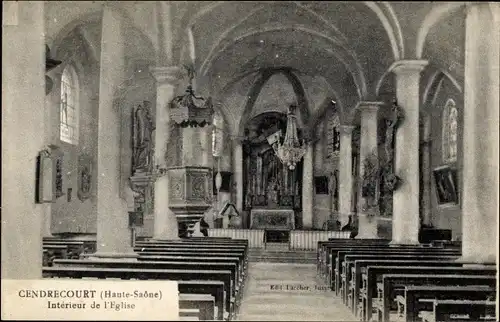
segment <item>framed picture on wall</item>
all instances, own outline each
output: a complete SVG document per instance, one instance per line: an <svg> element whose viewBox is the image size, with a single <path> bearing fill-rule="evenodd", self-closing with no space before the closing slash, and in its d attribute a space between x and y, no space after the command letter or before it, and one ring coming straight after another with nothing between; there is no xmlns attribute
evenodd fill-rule
<svg viewBox="0 0 500 322"><path fill-rule="evenodd" d="M455 168L448 166L443 166L435 169L433 171L434 180L437 199L439 205L456 205L459 203L458 188L457 171Z"/></svg>
<svg viewBox="0 0 500 322"><path fill-rule="evenodd" d="M37 158L36 171L36 187L35 198L37 203L49 203L53 202L53 162L51 154L48 150L44 150L39 153Z"/></svg>
<svg viewBox="0 0 500 322"><path fill-rule="evenodd" d="M328 182L328 177L326 176L316 176L318 177L314 177L315 191L316 194L327 194L329 193Z"/></svg>

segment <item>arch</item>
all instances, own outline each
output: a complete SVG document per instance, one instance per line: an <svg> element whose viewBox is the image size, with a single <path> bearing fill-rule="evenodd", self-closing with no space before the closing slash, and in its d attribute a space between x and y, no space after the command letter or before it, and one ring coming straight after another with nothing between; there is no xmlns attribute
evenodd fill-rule
<svg viewBox="0 0 500 322"><path fill-rule="evenodd" d="M317 37L322 38L334 45L341 47L353 57L355 57L355 53L351 51L351 52L340 42L336 39L322 32L315 30L304 25L292 24L284 25L280 23L269 23L271 24L261 25L258 27L247 30L246 32L232 39L225 44L221 46L224 39L219 39L215 44L213 49L221 47L215 54L215 50L211 50L210 54L205 59L203 63L200 67L200 72L205 75L210 68L213 62L219 55L232 45L245 38L264 33L270 32L291 30L294 31L301 31Z"/></svg>
<svg viewBox="0 0 500 322"><path fill-rule="evenodd" d="M309 106L307 101L305 91L299 79L291 70L285 69L266 69L262 71L261 76L253 85L249 91L247 96L248 98L244 108L244 110L238 126L238 137L244 137L244 128L249 119L252 110L259 95L259 94L266 83L274 74L282 73L291 84L297 99L297 105L303 120L303 124L308 124L310 120Z"/></svg>
<svg viewBox="0 0 500 322"><path fill-rule="evenodd" d="M455 78L446 71L433 65L433 67L435 70L428 79L421 97L421 101L424 105L430 102L431 105L433 105L435 101L441 85L445 79L449 80L457 90L461 93L463 93L463 89Z"/></svg>
<svg viewBox="0 0 500 322"><path fill-rule="evenodd" d="M417 59L421 59L422 56L426 38L429 32L433 26L441 20L455 12L467 4L464 2L445 2L434 5L430 12L425 17L419 30L417 35L416 50L415 54Z"/></svg>
<svg viewBox="0 0 500 322"><path fill-rule="evenodd" d="M295 31L300 31L324 39L332 44L341 48L344 52L342 56L338 51L331 50L331 48L325 49L328 52L332 54L343 64L350 73L357 88L358 94L361 98L366 96L367 90L366 79L365 79L362 66L356 58L356 54L337 40L319 31L309 28L306 26L293 24L287 25L278 24L274 23L249 30L245 33L233 39L229 42L223 45L216 53L212 51L211 55L207 56L200 67L200 73L206 75L210 69L214 61L228 48L232 45L245 38L259 34L268 32L292 30ZM351 60L351 62L347 62L346 58ZM219 46L217 43L215 47Z"/></svg>
<svg viewBox="0 0 500 322"><path fill-rule="evenodd" d="M97 23L102 24L102 17L103 9L92 10L92 11L79 15L58 30L53 38L49 37L51 44L48 44L55 57L56 57L63 40L73 31L78 28L87 24ZM125 11L113 5L113 10L116 10L122 17L122 21L125 27L130 28L133 32L137 34L147 43L148 47L155 51L156 51L156 47L150 37L144 33L142 29L136 25Z"/></svg>
<svg viewBox="0 0 500 322"><path fill-rule="evenodd" d="M372 10L380 21L388 35L395 60L398 60L404 56L404 48L402 31L397 18L389 2L382 2L389 12L389 15L392 20L392 24L382 10L377 4L376 2L370 1L361 2ZM217 1L206 6L199 10L189 21L186 25L188 28L196 23L200 19L222 5L229 2L224 1ZM289 1L298 7L310 13L338 32L338 29L334 26L326 21L326 19L312 10L302 5L297 1ZM344 41L347 41L345 36L339 32L339 35L343 36Z"/></svg>
<svg viewBox="0 0 500 322"><path fill-rule="evenodd" d="M389 3L385 2L384 5L389 11L394 22L392 23L396 26L393 27L391 23L380 7L375 2L371 1L365 1L364 4L374 12L380 21L386 32L390 42L392 51L393 52L394 60L401 60L404 56L404 46L402 32L397 18Z"/></svg>
<svg viewBox="0 0 500 322"><path fill-rule="evenodd" d="M51 36L54 37L48 39L52 42L51 50L54 56L57 56L59 48L66 37L78 27L86 24L90 24L102 21L102 9L100 10L95 10L91 12L84 14L80 15L59 29L58 30L55 35Z"/></svg>

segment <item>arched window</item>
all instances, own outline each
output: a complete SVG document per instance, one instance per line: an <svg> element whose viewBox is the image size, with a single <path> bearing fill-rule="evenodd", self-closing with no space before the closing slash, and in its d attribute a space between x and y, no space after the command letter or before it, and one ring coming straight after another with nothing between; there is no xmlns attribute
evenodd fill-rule
<svg viewBox="0 0 500 322"><path fill-rule="evenodd" d="M74 69L70 64L64 68L62 75L61 82L60 118L60 140L74 145L78 144L79 131L78 124L79 126L78 89L79 91L77 77Z"/></svg>
<svg viewBox="0 0 500 322"><path fill-rule="evenodd" d="M339 117L337 113L335 113L328 118L327 129L327 158L335 157L339 155L340 147L340 133L339 131L340 121Z"/></svg>
<svg viewBox="0 0 500 322"><path fill-rule="evenodd" d="M222 116L217 110L214 114L213 119L212 142L212 154L215 156L221 156L223 152L223 131L224 121Z"/></svg>
<svg viewBox="0 0 500 322"><path fill-rule="evenodd" d="M443 111L442 134L442 140L443 162L448 163L456 162L457 160L458 129L458 111L456 107L455 102L450 98L446 103Z"/></svg>

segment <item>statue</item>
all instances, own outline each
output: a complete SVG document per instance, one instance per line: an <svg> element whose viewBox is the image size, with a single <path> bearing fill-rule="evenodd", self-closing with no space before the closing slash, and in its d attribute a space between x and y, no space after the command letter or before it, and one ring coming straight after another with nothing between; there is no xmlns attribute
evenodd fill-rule
<svg viewBox="0 0 500 322"><path fill-rule="evenodd" d="M269 205L275 206L279 204L278 195L278 190L279 190L278 186L275 182L274 179L272 182L271 180L268 186L268 191L267 191L269 198Z"/></svg>
<svg viewBox="0 0 500 322"><path fill-rule="evenodd" d="M386 127L387 125L386 133L385 150L386 156L386 160L393 160L393 144L395 132L398 126L400 125L404 118L403 110L397 105L397 101L393 101L392 112L391 118L386 120Z"/></svg>
<svg viewBox="0 0 500 322"><path fill-rule="evenodd" d="M143 105L139 105L135 110L133 114L133 166L134 172L138 170L146 171L151 170L153 149L152 144L152 133L155 128L153 122L151 114L151 104L145 100Z"/></svg>

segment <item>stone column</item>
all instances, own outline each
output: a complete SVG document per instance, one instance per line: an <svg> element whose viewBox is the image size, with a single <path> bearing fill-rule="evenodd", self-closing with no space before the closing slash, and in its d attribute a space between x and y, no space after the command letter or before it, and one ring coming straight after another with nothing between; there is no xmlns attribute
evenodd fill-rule
<svg viewBox="0 0 500 322"><path fill-rule="evenodd" d="M120 132L120 106L115 106L114 101L115 93L123 83L125 79L125 45L123 21L123 17L109 6L104 6L103 10L102 25L100 75L98 123L97 175L97 252L91 257L124 259L137 257L132 248L132 236L128 220L128 208L125 200L120 198Z"/></svg>
<svg viewBox="0 0 500 322"><path fill-rule="evenodd" d="M392 239L392 244L419 244L418 237L420 227L419 212L419 102L419 84L421 72L429 62L420 60L406 60L397 62L393 65L392 70L396 76L396 94L398 105L404 110L404 118L395 133L395 159L394 168L395 174L401 178L402 182L399 188L393 192L393 206Z"/></svg>
<svg viewBox="0 0 500 322"><path fill-rule="evenodd" d="M242 213L243 205L243 150L241 141L237 140L233 140L233 162L234 176L236 191L235 202L236 200L236 207L240 214Z"/></svg>
<svg viewBox="0 0 500 322"><path fill-rule="evenodd" d="M463 166L462 173L463 177L462 220L462 261L483 264L495 264L497 251L495 246L497 241L499 184L498 164L499 118L499 65L500 57L499 53L500 43L499 35L500 25L498 18L498 6L495 20L492 10L495 7L486 3L468 5L466 21L465 66L463 156Z"/></svg>
<svg viewBox="0 0 500 322"><path fill-rule="evenodd" d="M423 132L422 134L423 140L421 143L422 169L421 167L422 183L423 187L422 188L421 206L422 210L422 224L426 225L430 225L432 220L431 215L431 167L430 158L431 144L430 133L431 135L430 118L426 115L423 120Z"/></svg>
<svg viewBox="0 0 500 322"><path fill-rule="evenodd" d="M44 117L45 83L44 2L35 1L3 2L5 16L3 17L2 40L3 45L2 70L3 83L2 88L2 191L1 260L1 279L41 279L42 255L42 239L43 205L35 203L36 160L39 152L44 148L44 136L39 134L45 131ZM10 12L5 6L10 6Z"/></svg>
<svg viewBox="0 0 500 322"><path fill-rule="evenodd" d="M170 131L171 127L169 117L169 109L170 103L175 95L175 91L180 81L181 75L181 69L177 67L157 67L151 69L151 73L155 77L157 84L156 118L154 164L160 168L166 169L167 166L165 158L167 154L172 154L176 151L167 151L167 147L170 137ZM165 174L156 178L154 185L154 227L153 238L159 240L178 239L178 227L177 220L174 213L169 209L169 185L168 176Z"/></svg>
<svg viewBox="0 0 500 322"><path fill-rule="evenodd" d="M381 102L359 102L356 108L360 110L361 120L360 152L359 173L359 180L360 184L358 188L358 233L357 238L377 238L377 230L378 208L374 207L366 209L365 205L367 201L361 194L363 178L365 172L364 163L366 159L374 154L374 162L376 162L375 166L378 167L378 118L380 107L385 104Z"/></svg>
<svg viewBox="0 0 500 322"><path fill-rule="evenodd" d="M306 152L303 158L303 167L302 190L302 228L305 230L309 230L313 228L313 216L314 208L313 210L314 200L314 162L313 145L308 143Z"/></svg>
<svg viewBox="0 0 500 322"><path fill-rule="evenodd" d="M341 227L345 226L348 222L351 210L353 178L352 173L352 132L355 127L348 125L342 125L339 127L340 131L340 140L339 163L339 220L341 223Z"/></svg>

